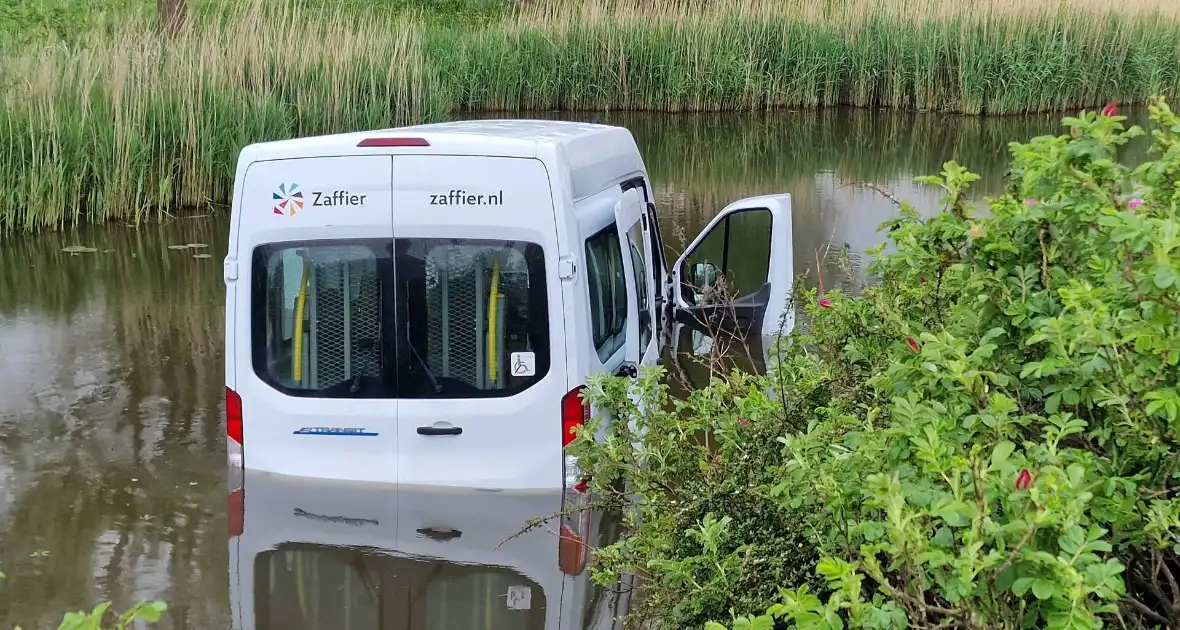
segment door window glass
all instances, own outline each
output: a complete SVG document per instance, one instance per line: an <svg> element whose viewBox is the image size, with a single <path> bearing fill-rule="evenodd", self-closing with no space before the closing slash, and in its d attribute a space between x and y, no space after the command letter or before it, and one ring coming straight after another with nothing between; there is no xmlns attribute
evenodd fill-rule
<svg viewBox="0 0 1180 630"><path fill-rule="evenodd" d="M328 397L387 397L391 393L388 387L393 367L382 337L383 322L389 314L385 306L389 285L382 280L381 269L388 271L390 260L389 242L365 241L273 244L255 249L253 268L253 362L256 373L265 382L289 395Z"/></svg>
<svg viewBox="0 0 1180 630"><path fill-rule="evenodd" d="M764 286L769 276L772 219L773 215L768 208L735 211L715 224L708 234L685 259L680 270L683 296L691 304L699 305L706 294L713 301L738 298L754 294Z"/></svg>
<svg viewBox="0 0 1180 630"><path fill-rule="evenodd" d="M664 290L660 281L661 276L664 271L665 261L658 219L655 212L654 205L648 205L646 209L646 213L648 224L648 230L650 237L652 258L653 264L652 275L655 280L655 284L657 292Z"/></svg>
<svg viewBox="0 0 1180 630"><path fill-rule="evenodd" d="M399 307L398 318L409 343L399 358L401 381L398 388L403 398L456 398L500 396L518 392L544 377L549 368L549 327L543 252L538 244L503 241L455 239L397 239L397 288Z"/></svg>
<svg viewBox="0 0 1180 630"><path fill-rule="evenodd" d="M593 341L600 361L608 361L624 344L627 312L627 299L622 252L616 224L612 224L585 241Z"/></svg>
<svg viewBox="0 0 1180 630"><path fill-rule="evenodd" d="M644 240L642 224L637 221L628 232L628 246L635 271L639 310L640 348L646 350L653 334L652 310L653 312L652 297L649 291L650 271L643 249Z"/></svg>

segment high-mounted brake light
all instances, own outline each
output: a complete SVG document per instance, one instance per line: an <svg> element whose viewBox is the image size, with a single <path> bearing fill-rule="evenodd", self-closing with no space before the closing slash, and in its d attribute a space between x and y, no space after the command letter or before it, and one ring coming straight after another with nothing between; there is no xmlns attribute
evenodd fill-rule
<svg viewBox="0 0 1180 630"><path fill-rule="evenodd" d="M426 147L431 146L425 138L366 138L356 145L359 147Z"/></svg>
<svg viewBox="0 0 1180 630"><path fill-rule="evenodd" d="M231 388L226 387L227 454L230 466L241 468L243 465L244 449L242 403L240 396Z"/></svg>
<svg viewBox="0 0 1180 630"><path fill-rule="evenodd" d="M573 442L576 436L575 429L579 426L583 426L590 418L590 405L581 398L581 393L585 390L585 386L579 386L566 394L561 401L562 423L562 447L566 447Z"/></svg>

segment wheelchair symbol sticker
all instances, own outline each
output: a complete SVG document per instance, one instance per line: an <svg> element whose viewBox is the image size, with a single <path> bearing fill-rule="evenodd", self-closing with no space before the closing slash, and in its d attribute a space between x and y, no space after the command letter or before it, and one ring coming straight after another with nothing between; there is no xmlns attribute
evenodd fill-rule
<svg viewBox="0 0 1180 630"><path fill-rule="evenodd" d="M529 610L531 607L531 589L526 586L509 586L506 595L508 609L513 610Z"/></svg>
<svg viewBox="0 0 1180 630"><path fill-rule="evenodd" d="M534 376L536 372L535 354L532 352L515 352L510 354L510 367L512 376L523 377Z"/></svg>

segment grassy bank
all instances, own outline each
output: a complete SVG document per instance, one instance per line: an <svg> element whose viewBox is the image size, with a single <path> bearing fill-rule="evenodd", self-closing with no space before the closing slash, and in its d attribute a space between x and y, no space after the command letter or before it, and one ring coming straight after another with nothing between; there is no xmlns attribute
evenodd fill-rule
<svg viewBox="0 0 1180 630"><path fill-rule="evenodd" d="M495 8L456 14L480 18L443 20L420 4L388 6L372 15L346 4L344 9L266 4L230 8L211 0L197 3L190 33L174 42L156 36L151 13L132 0L121 0L114 9L88 16L64 41L3 37L0 73L0 167L9 177L0 194L0 232L119 218L139 221L186 206L228 200L234 158L242 145L255 141L441 119L468 111L607 110L703 111L848 105L995 114L1100 105L1110 98L1139 102L1153 94L1175 94L1180 77L1180 4L1164 0L1130 0L1111 12L1095 1L983 0L967 6L957 0L824 2L741 0L695 3L532 0L496 17Z"/></svg>

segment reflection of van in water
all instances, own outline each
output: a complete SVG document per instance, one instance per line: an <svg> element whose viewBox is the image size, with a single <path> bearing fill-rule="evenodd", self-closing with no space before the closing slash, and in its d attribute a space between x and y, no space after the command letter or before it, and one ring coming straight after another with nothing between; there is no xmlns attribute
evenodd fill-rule
<svg viewBox="0 0 1180 630"><path fill-rule="evenodd" d="M250 145L241 152L236 176L228 257L225 261L227 429L230 464L252 470L330 479L506 489L562 489L578 480L577 463L564 456L563 447L588 414L578 394L591 373L635 374L638 366L658 362L668 316L767 334L778 329L792 278L790 197L782 195L740 199L720 211L671 269L667 269L651 183L632 135L620 127L552 121L465 121ZM735 274L733 301L707 301L688 286Z"/></svg>
<svg viewBox="0 0 1180 630"><path fill-rule="evenodd" d="M561 491L491 492L451 488L409 489L395 485L315 480L246 471L249 490L243 520L229 546L231 626L234 630L372 630L400 628L422 630L618 630L630 600L628 583L611 590L594 584L588 571L562 572L566 564L580 559L560 556L578 551L561 546L545 525L512 538L534 517L546 517L557 511L562 502ZM588 520L587 539L595 546L617 541L619 517L599 514Z"/></svg>

